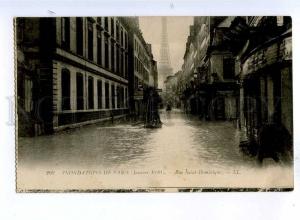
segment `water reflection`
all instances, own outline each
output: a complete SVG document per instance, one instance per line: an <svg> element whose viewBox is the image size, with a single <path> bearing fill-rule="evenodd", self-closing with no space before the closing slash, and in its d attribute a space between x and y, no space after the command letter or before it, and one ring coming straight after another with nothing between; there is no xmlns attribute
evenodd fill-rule
<svg viewBox="0 0 300 220"><path fill-rule="evenodd" d="M156 167L165 168L177 166L178 167L191 167L208 166L216 168L221 168L235 166L255 166L254 159L246 157L239 151L238 142L238 132L230 122L202 122L196 117L191 117L176 111L161 114L163 125L161 129L145 129L142 124L136 125L131 125L125 122L106 126L95 125L84 127L55 135L32 138L20 138L19 143L19 163L23 166L67 167L88 168L119 167L137 167L141 168L146 167Z"/></svg>

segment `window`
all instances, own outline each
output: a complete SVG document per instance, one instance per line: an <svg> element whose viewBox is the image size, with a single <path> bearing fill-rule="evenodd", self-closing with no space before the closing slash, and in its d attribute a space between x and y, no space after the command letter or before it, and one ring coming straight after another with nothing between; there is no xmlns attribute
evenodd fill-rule
<svg viewBox="0 0 300 220"><path fill-rule="evenodd" d="M137 90L138 90L138 86L139 82L137 81L139 81L137 77L135 75L134 77L134 89Z"/></svg>
<svg viewBox="0 0 300 220"><path fill-rule="evenodd" d="M125 106L123 107L128 107L128 90L129 89L125 88Z"/></svg>
<svg viewBox="0 0 300 220"><path fill-rule="evenodd" d="M70 50L70 18L63 17L65 18L62 18L62 47L67 50Z"/></svg>
<svg viewBox="0 0 300 220"><path fill-rule="evenodd" d="M114 36L114 18L111 18L111 34L113 38Z"/></svg>
<svg viewBox="0 0 300 220"><path fill-rule="evenodd" d="M88 59L93 60L93 26L92 22L89 22L88 25Z"/></svg>
<svg viewBox="0 0 300 220"><path fill-rule="evenodd" d="M105 84L105 108L108 109L109 109L109 84L107 81Z"/></svg>
<svg viewBox="0 0 300 220"><path fill-rule="evenodd" d="M124 76L124 54L121 50L121 74L123 78Z"/></svg>
<svg viewBox="0 0 300 220"><path fill-rule="evenodd" d="M124 108L124 88L122 87L118 87L118 108Z"/></svg>
<svg viewBox="0 0 300 220"><path fill-rule="evenodd" d="M141 72L141 67L139 59L137 59L137 72L141 73L139 72Z"/></svg>
<svg viewBox="0 0 300 220"><path fill-rule="evenodd" d="M105 17L105 30L108 31L108 17Z"/></svg>
<svg viewBox="0 0 300 220"><path fill-rule="evenodd" d="M118 85L117 88L117 108L120 108L121 95L120 91L120 87Z"/></svg>
<svg viewBox="0 0 300 220"><path fill-rule="evenodd" d="M100 65L102 65L102 43L101 32L99 29L97 32L97 63Z"/></svg>
<svg viewBox="0 0 300 220"><path fill-rule="evenodd" d="M77 73L76 78L76 84L77 88L76 92L77 102L77 110L82 110L84 108L83 93L83 75L81 73Z"/></svg>
<svg viewBox="0 0 300 220"><path fill-rule="evenodd" d="M128 46L128 41L127 36L128 36L126 32L124 32L125 36L125 47L127 50Z"/></svg>
<svg viewBox="0 0 300 220"><path fill-rule="evenodd" d="M235 72L234 71L234 66L235 64L234 59L230 58L224 58L223 63L223 78L226 79L234 79Z"/></svg>
<svg viewBox="0 0 300 220"><path fill-rule="evenodd" d="M124 42L122 41L124 41L123 32L123 28L121 26L121 46L124 46Z"/></svg>
<svg viewBox="0 0 300 220"><path fill-rule="evenodd" d="M97 82L97 90L98 104L98 109L101 109L102 107L102 82L103 81L99 80Z"/></svg>
<svg viewBox="0 0 300 220"><path fill-rule="evenodd" d="M123 108L124 108L124 88L122 87L120 87L120 107Z"/></svg>
<svg viewBox="0 0 300 220"><path fill-rule="evenodd" d="M119 41L119 24L117 21L116 26L116 40Z"/></svg>
<svg viewBox="0 0 300 220"><path fill-rule="evenodd" d="M97 23L101 26L102 26L102 17L98 17L97 19Z"/></svg>
<svg viewBox="0 0 300 220"><path fill-rule="evenodd" d="M62 110L70 110L71 105L70 100L70 74L69 70L65 69L63 69L61 75L61 95L62 93L61 102Z"/></svg>
<svg viewBox="0 0 300 220"><path fill-rule="evenodd" d="M82 18L78 17L76 19L76 44L77 54L79 55L83 55L83 23Z"/></svg>
<svg viewBox="0 0 300 220"><path fill-rule="evenodd" d="M109 38L105 37L105 68L109 68L109 46L108 43L109 45L108 39Z"/></svg>
<svg viewBox="0 0 300 220"><path fill-rule="evenodd" d="M113 73L115 70L115 56L114 58L115 54L114 51L115 49L113 39L111 42L111 69Z"/></svg>
<svg viewBox="0 0 300 220"><path fill-rule="evenodd" d="M116 51L116 62L117 70L116 70L118 75L120 75L119 59L120 54L119 56L119 46L117 46Z"/></svg>
<svg viewBox="0 0 300 220"><path fill-rule="evenodd" d="M122 76L123 75L122 64L122 52L120 47L119 50L118 63L119 71L119 75Z"/></svg>
<svg viewBox="0 0 300 220"><path fill-rule="evenodd" d="M267 110L268 102L268 82L267 77L263 76L264 77L260 77L260 88L255 84L252 81L252 87L254 87L254 90L252 90L252 95L250 92L250 98L251 96L253 97L255 96L254 91L260 89L260 95L261 99L260 103L256 103L259 104L260 104L261 111L261 115L260 115L262 123L263 122L267 122L268 120L268 108ZM254 104L253 103L251 107L251 102L249 105L250 109L253 109ZM255 113L255 108L254 111L253 113ZM251 88L247 89L250 90L250 89Z"/></svg>
<svg viewBox="0 0 300 220"><path fill-rule="evenodd" d="M125 77L127 80L128 76L128 56L129 55L125 54Z"/></svg>
<svg viewBox="0 0 300 220"><path fill-rule="evenodd" d="M111 96L112 107L114 110L115 106L115 86L113 85L111 85L111 91L112 95Z"/></svg>
<svg viewBox="0 0 300 220"><path fill-rule="evenodd" d="M88 79L88 107L89 109L93 109L94 107L94 81L92 76L89 76Z"/></svg>
<svg viewBox="0 0 300 220"><path fill-rule="evenodd" d="M18 18L17 21L17 40L18 42L22 42L24 37L25 25L25 23L26 19L24 19Z"/></svg>

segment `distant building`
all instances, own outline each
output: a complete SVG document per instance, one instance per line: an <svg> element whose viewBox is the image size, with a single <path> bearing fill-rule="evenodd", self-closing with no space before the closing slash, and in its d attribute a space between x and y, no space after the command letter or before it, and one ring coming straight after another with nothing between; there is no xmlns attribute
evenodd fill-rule
<svg viewBox="0 0 300 220"><path fill-rule="evenodd" d="M130 113L136 117L140 118L144 115L145 107L143 101L144 96L144 92L147 88L152 87L157 87L157 70L156 61L153 60L153 57L151 45L146 42L139 27L138 18L134 17L121 18L124 22L129 31L129 58L129 99Z"/></svg>
<svg viewBox="0 0 300 220"><path fill-rule="evenodd" d="M236 83L234 70L235 64L231 49L231 44L226 40L226 34L228 31L233 17L194 17L194 24L190 28L190 33L186 45L186 49L184 57L184 63L182 69L183 78L185 85L185 89L183 92L183 99L185 103L185 110L193 114L198 114L209 120L230 119L237 119L237 110L238 88Z"/></svg>
<svg viewBox="0 0 300 220"><path fill-rule="evenodd" d="M174 107L178 107L180 104L178 93L178 77L177 79L178 73L175 74L170 76L168 76L164 82L165 89L164 89L166 94L165 97L165 103L166 103Z"/></svg>

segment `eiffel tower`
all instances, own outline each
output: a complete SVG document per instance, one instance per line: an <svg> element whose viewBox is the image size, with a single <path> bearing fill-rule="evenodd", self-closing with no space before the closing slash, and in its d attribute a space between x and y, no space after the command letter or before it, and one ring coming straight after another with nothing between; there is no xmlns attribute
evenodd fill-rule
<svg viewBox="0 0 300 220"><path fill-rule="evenodd" d="M162 25L161 40L160 55L160 59L158 65L158 84L159 88L164 88L164 82L166 79L166 77L173 74L173 70L171 66L169 50L168 36L167 25L167 19L166 17L162 17L161 19Z"/></svg>

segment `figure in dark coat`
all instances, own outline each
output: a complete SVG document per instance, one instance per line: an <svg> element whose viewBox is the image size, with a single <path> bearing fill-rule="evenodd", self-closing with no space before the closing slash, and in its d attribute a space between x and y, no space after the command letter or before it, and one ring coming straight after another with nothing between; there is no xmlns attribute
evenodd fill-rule
<svg viewBox="0 0 300 220"><path fill-rule="evenodd" d="M259 147L258 154L258 159L260 163L262 163L264 158L271 158L275 161L278 162L281 160L285 160L289 159L289 155L292 151L292 138L290 134L286 128L283 125L279 124L271 123L263 126L260 130L258 136Z"/></svg>
<svg viewBox="0 0 300 220"><path fill-rule="evenodd" d="M159 114L159 104L161 103L161 99L157 92L154 88L149 88L145 91L144 96L144 102L146 106L145 119L145 127L149 127L153 128L157 127L161 127L161 122Z"/></svg>

